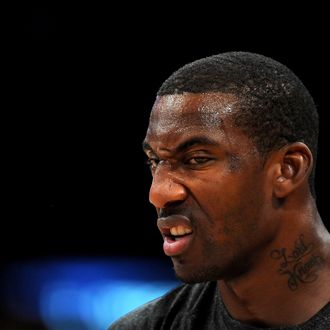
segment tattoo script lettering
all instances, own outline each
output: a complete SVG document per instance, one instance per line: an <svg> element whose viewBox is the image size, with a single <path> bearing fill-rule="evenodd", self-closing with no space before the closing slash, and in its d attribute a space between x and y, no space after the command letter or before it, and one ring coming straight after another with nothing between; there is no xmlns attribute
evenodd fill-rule
<svg viewBox="0 0 330 330"><path fill-rule="evenodd" d="M319 269L323 267L324 263L324 259L320 256L315 255L314 250L314 243L306 243L303 234L301 234L294 244L294 248L289 253L286 248L276 249L272 251L270 255L272 259L280 261L279 268L278 270L279 274L287 276L287 283L290 290L293 291L297 290L300 284L311 283L317 280L318 274Z"/></svg>

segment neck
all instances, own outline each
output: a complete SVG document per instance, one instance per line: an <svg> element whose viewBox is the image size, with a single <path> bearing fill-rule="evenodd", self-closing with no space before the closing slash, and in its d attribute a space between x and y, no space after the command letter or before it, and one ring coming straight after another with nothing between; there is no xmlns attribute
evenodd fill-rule
<svg viewBox="0 0 330 330"><path fill-rule="evenodd" d="M300 324L308 320L330 301L330 236L323 224L315 208L313 220L309 217L303 219L292 214L284 220L278 234L265 250L253 259L258 261L251 266L248 271L233 279L217 281L223 301L232 317L245 323L258 326L287 326Z"/></svg>

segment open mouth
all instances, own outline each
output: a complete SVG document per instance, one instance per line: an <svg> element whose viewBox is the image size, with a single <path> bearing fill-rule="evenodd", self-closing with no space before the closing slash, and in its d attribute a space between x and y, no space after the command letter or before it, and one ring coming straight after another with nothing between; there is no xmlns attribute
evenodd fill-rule
<svg viewBox="0 0 330 330"><path fill-rule="evenodd" d="M193 235L193 231L189 228L179 225L180 226L175 226L162 231L163 236L164 240L163 248L166 255L171 256L176 256L185 252L188 248L192 240Z"/></svg>
<svg viewBox="0 0 330 330"><path fill-rule="evenodd" d="M193 240L194 235L191 222L189 218L183 215L173 215L157 219L157 225L164 239L163 249L165 254L169 256L176 256L183 253L187 251Z"/></svg>
<svg viewBox="0 0 330 330"><path fill-rule="evenodd" d="M170 228L164 232L163 233L164 237L171 241L176 241L182 239L182 238L192 234L192 230L189 228L185 227L181 225L179 225Z"/></svg>

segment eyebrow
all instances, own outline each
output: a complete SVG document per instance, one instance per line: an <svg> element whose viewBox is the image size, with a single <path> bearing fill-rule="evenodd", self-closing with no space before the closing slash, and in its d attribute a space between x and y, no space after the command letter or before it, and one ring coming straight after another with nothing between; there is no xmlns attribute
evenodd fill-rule
<svg viewBox="0 0 330 330"><path fill-rule="evenodd" d="M214 146L218 146L219 144L218 142L208 137L202 136L196 136L188 139L179 144L174 150L175 153L178 153L183 152L188 149L194 146L199 145ZM149 143L144 140L142 144L143 149L145 152L148 151L153 151L152 147L149 144Z"/></svg>

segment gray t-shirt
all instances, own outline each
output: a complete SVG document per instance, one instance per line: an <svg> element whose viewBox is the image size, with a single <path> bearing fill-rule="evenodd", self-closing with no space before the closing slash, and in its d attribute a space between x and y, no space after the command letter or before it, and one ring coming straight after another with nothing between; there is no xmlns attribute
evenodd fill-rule
<svg viewBox="0 0 330 330"><path fill-rule="evenodd" d="M311 319L304 323L296 326L271 328L258 328L244 324L231 318L226 309L221 299L216 282L207 282L196 284L185 284L173 290L161 297L146 304L127 314L115 322L110 326L109 330L131 330L129 329L144 330L154 329L161 330L190 330L194 329L199 330L213 330L217 329L230 330L256 330L260 329L277 330L307 330L311 329L316 330L323 330L330 329L330 302L315 315Z"/></svg>

